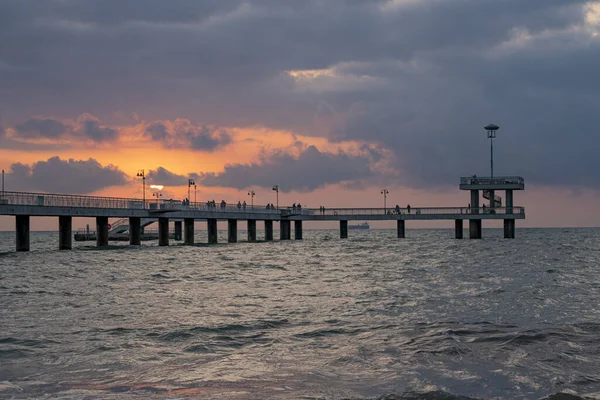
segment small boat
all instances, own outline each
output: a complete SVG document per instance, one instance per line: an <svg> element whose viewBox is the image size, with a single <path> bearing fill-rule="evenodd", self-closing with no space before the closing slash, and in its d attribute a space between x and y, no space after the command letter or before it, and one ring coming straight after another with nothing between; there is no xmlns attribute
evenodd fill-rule
<svg viewBox="0 0 600 400"><path fill-rule="evenodd" d="M349 224L348 229L353 230L366 230L370 229L370 224L369 226L368 222L362 222L364 223L354 225L350 225Z"/></svg>

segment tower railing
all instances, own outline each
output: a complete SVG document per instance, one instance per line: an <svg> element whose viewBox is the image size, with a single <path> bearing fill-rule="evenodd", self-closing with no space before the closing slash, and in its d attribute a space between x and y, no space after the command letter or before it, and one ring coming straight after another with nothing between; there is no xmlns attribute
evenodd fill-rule
<svg viewBox="0 0 600 400"><path fill-rule="evenodd" d="M524 177L512 176L488 177L471 176L467 177L460 177L460 185L520 185L524 185Z"/></svg>

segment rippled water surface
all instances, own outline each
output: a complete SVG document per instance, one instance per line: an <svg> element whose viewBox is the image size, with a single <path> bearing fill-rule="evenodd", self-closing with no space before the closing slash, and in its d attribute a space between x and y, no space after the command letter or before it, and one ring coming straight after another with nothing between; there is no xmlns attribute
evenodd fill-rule
<svg viewBox="0 0 600 400"><path fill-rule="evenodd" d="M451 230L409 230L405 240L396 239L394 231L350 232L351 239L340 241L337 231L305 231L303 241L159 247L150 242L139 248L116 244L105 251L77 242L75 251L57 251L57 233L32 233L31 253L14 253L14 233L0 233L0 237L0 324L0 398L173 398L272 399L411 398L541 399L560 392L600 399L600 229L519 229L515 240L503 240L499 230L484 231L485 240L453 240ZM206 241L201 232L196 239Z"/></svg>

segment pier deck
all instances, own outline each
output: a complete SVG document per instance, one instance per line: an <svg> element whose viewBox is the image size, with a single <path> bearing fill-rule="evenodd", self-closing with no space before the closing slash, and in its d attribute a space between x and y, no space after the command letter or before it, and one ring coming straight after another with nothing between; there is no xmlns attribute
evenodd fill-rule
<svg viewBox="0 0 600 400"><path fill-rule="evenodd" d="M302 239L302 221L340 221L340 238L348 238L348 221L356 220L367 221L397 221L398 238L405 238L405 221L455 220L456 238L463 238L463 220L469 220L469 237L475 239L481 238L482 220L504 220L504 238L514 238L515 220L525 219L525 211L523 207L513 205L513 190L524 190L523 178L515 177L478 178L474 176L461 178L460 189L470 190L471 202L468 207L342 208L331 207L326 209L289 207L271 208L266 206L216 205L212 203L194 203L171 200L145 201L139 199L26 192L0 192L0 215L16 216L16 246L18 251L29 251L29 221L31 216L59 217L59 249L71 249L73 217L96 218L96 242L98 246L106 246L111 236L129 231L130 244L139 246L144 226L158 221L159 245L169 245L169 222L174 222L177 241L184 237L185 244L194 244L194 221L206 219L209 243L217 243L217 221L228 221L228 242L237 242L237 221L247 221L249 242L256 241L256 221L265 221L265 240L273 240L273 221L280 221L280 240L291 240L291 224L293 220L295 239ZM506 190L506 207L496 207L503 203L494 191ZM490 200L490 206L479 207L480 191L484 192L484 198ZM118 218L113 227L109 222L108 218Z"/></svg>

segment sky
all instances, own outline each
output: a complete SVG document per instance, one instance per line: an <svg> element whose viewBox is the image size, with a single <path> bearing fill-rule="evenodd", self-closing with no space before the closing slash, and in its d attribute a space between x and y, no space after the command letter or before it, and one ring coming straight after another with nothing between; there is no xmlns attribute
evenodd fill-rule
<svg viewBox="0 0 600 400"><path fill-rule="evenodd" d="M303 207L383 207L382 188L389 189L387 205L436 206L467 206L470 194L458 190L460 176L489 176L490 144L483 126L492 123L501 126L494 143L494 175L524 176L527 190L515 193L515 205L526 206L527 219L518 226L600 226L600 163L600 126L600 1L583 0L202 0L0 0L0 167L5 170L5 190L83 194L142 198L142 183L136 172L144 170L147 184L164 184L163 198L186 199L189 178L196 180L196 200L250 201L249 190L256 192L255 204L276 203L272 186L278 184L280 204L302 203ZM41 219L33 227L55 229L55 219ZM0 217L0 229L14 229L13 217Z"/></svg>

